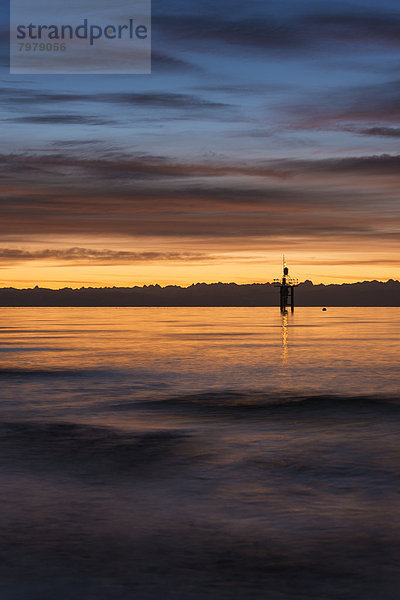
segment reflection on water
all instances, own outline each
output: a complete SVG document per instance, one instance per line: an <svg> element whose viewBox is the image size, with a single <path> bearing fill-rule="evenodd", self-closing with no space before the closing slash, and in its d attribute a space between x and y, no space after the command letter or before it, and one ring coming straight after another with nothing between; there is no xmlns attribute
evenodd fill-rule
<svg viewBox="0 0 400 600"><path fill-rule="evenodd" d="M93 411L114 397L131 401L214 390L255 390L277 395L332 394L397 395L399 380L398 364L399 360L400 310L391 308L331 308L326 314L317 308L298 308L294 314L282 315L274 308L65 308L1 309L3 327L0 334L0 373L4 403L0 411L12 413L14 403L19 410L64 411L66 416L76 403Z"/></svg>
<svg viewBox="0 0 400 600"><path fill-rule="evenodd" d="M399 587L400 519L398 504L400 409L398 402L400 309L299 309L287 316L272 308L153 308L37 309L1 309L0 348L0 556L0 586L4 600L60 599L111 600L244 600L304 600L311 597L332 600L397 600Z"/></svg>
<svg viewBox="0 0 400 600"><path fill-rule="evenodd" d="M288 357L288 315L287 311L286 311L282 313L282 365L286 365Z"/></svg>

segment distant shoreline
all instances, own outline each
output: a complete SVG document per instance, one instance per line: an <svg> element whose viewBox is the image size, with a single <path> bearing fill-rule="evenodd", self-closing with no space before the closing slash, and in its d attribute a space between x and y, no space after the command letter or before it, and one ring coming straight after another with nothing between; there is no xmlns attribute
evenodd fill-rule
<svg viewBox="0 0 400 600"><path fill-rule="evenodd" d="M122 307L126 306L149 307L226 307L278 306L279 302L279 292L271 283L257 284L214 283L210 284L198 283L188 287L151 285L147 286L126 288L109 287L103 288L82 287L78 289L66 288L56 290L36 287L32 289L0 288L0 307L86 307ZM377 307L384 306L393 307L400 306L400 281L390 280L386 282L370 281L348 284L315 285L310 281L302 282L296 289L296 306L360 306Z"/></svg>
<svg viewBox="0 0 400 600"><path fill-rule="evenodd" d="M232 305L193 305L164 305L139 305L127 304L123 305L119 304L76 304L72 305L64 304L31 304L7 305L1 304L0 308L74 308L228 308L279 308L279 304L269 305ZM349 304L345 305L341 304L328 304L324 305L320 304L298 304L295 310L302 308L320 308L324 307L328 309L331 308L400 308L400 305L357 305ZM290 313L290 308L286 311Z"/></svg>

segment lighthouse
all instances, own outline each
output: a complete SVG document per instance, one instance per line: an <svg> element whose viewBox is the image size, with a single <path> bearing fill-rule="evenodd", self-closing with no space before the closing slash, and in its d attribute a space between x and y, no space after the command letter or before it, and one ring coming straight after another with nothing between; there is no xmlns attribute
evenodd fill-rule
<svg viewBox="0 0 400 600"><path fill-rule="evenodd" d="M293 278L289 277L289 270L286 264L285 258L283 255L282 274L282 279L274 279L273 285L280 288L280 309L282 313L286 313L289 306L292 313L294 310L294 289L298 284L298 280Z"/></svg>

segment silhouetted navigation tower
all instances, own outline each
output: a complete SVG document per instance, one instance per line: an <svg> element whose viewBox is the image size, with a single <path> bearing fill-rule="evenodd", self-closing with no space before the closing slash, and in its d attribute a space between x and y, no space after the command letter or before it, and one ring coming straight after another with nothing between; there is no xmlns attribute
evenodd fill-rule
<svg viewBox="0 0 400 600"><path fill-rule="evenodd" d="M290 306L293 313L294 309L294 289L298 284L298 280L289 277L289 271L285 261L285 257L283 257L283 273L281 279L274 279L273 285L280 288L280 309L282 313L287 313L287 307Z"/></svg>

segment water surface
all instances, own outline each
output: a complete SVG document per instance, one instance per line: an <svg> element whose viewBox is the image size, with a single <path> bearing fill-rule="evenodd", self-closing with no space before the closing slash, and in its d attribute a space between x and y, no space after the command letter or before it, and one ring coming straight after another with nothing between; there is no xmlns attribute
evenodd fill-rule
<svg viewBox="0 0 400 600"><path fill-rule="evenodd" d="M399 368L400 308L328 308L327 313L311 306L282 317L276 308L2 308L0 314L0 469L1 481L0 540L2 597L9 599L97 598L101 600L202 599L398 599L399 579Z"/></svg>

